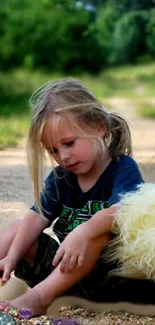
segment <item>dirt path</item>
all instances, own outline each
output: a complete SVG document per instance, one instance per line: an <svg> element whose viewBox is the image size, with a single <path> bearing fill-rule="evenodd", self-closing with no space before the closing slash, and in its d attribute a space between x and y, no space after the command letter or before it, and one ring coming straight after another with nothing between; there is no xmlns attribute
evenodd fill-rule
<svg viewBox="0 0 155 325"><path fill-rule="evenodd" d="M31 190L30 181L27 170L25 153L23 147L16 149L8 149L0 152L0 221L1 225L11 219L18 217L22 217L25 212L32 202L33 202ZM138 118L134 115L133 110L129 110L129 106L128 108L126 101L121 103L122 105L121 113L125 113L126 117L130 124L132 132L133 137L133 141L134 157L138 162L143 175L146 181L155 182L155 122ZM84 311L83 314L83 323L91 323L91 314L87 315ZM104 322L103 317L96 316L98 318L95 318L98 324L103 324ZM115 106L120 106L120 103L120 102L115 101ZM116 321L117 315L116 314L115 319ZM123 103L124 103L124 111L123 108ZM93 320L95 316L93 314ZM115 324L112 321L111 324ZM137 324L135 321L133 323Z"/></svg>

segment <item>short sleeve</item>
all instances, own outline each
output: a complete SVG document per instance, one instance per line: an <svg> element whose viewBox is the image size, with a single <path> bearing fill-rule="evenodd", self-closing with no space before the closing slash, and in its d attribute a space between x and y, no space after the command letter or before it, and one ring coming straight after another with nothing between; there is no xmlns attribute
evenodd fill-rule
<svg viewBox="0 0 155 325"><path fill-rule="evenodd" d="M122 196L123 195L128 192L135 191L139 184L144 183L144 181L138 166L136 162L132 159L133 160L129 160L129 162L124 164L120 164L114 180L111 197L109 199L109 204L110 206L120 201L120 200Z"/></svg>
<svg viewBox="0 0 155 325"><path fill-rule="evenodd" d="M45 185L44 190L41 194L40 196L42 208L43 217L44 216L52 222L57 218L59 209L60 207L60 191L59 180L57 175L56 170L53 170L46 179L45 181ZM39 211L35 203L30 209L35 211L35 212L39 213Z"/></svg>

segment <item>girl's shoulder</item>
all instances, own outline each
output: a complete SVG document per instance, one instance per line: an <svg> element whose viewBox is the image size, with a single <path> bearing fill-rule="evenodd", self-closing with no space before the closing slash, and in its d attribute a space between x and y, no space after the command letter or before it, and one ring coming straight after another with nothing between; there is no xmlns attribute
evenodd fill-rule
<svg viewBox="0 0 155 325"><path fill-rule="evenodd" d="M136 163L137 164L133 157L129 156L130 155L120 154L119 157L119 161L124 162L124 161L127 162L135 164Z"/></svg>
<svg viewBox="0 0 155 325"><path fill-rule="evenodd" d="M133 172L138 173L139 175L141 174L140 169L136 161L130 156L124 154L120 154L117 158L118 159L113 158L111 165L111 168L109 168L109 171L114 177L119 174Z"/></svg>
<svg viewBox="0 0 155 325"><path fill-rule="evenodd" d="M142 183L143 181L143 179L139 166L135 160L131 156L127 156L127 155L122 154L118 157L120 158L116 161L115 162L113 166L113 172L115 176L115 177L119 178L124 177L131 177L132 174L137 176Z"/></svg>
<svg viewBox="0 0 155 325"><path fill-rule="evenodd" d="M114 179L120 175L125 174L123 175L128 174L132 172L138 173L140 175L141 173L138 165L136 161L130 156L124 154L120 154L117 158L113 158L111 162L103 174L103 177Z"/></svg>
<svg viewBox="0 0 155 325"><path fill-rule="evenodd" d="M123 167L123 166L127 167L131 167L138 168L138 165L136 161L130 156L124 154L120 154L118 158L118 160L116 160L116 164L119 166Z"/></svg>

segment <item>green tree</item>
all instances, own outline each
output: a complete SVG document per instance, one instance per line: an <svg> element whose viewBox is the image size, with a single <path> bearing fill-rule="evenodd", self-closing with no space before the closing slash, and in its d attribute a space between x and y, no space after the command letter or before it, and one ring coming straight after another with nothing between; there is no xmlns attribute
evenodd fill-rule
<svg viewBox="0 0 155 325"><path fill-rule="evenodd" d="M155 9L153 9L150 11L149 20L147 26L147 35L146 40L148 54L149 52L154 58L155 56Z"/></svg>
<svg viewBox="0 0 155 325"><path fill-rule="evenodd" d="M100 48L94 36L93 28L90 28L91 22L91 13L84 8L77 8L75 0L67 1L57 0L39 0L35 1L27 0L19 1L21 0L6 0L5 7L5 19L3 19L3 29L1 33L0 46L1 68L12 67L22 65L32 68L41 66L49 69L56 70L74 71L78 69L85 69L97 72L101 67L101 61L96 59L97 54L100 60Z"/></svg>
<svg viewBox="0 0 155 325"><path fill-rule="evenodd" d="M106 7L99 10L97 16L95 24L97 33L96 32L97 35L96 36L99 44L102 49L102 59L104 63L110 63L111 61L111 55L113 48L113 38L115 27L118 17L118 13L113 5L113 7L106 6Z"/></svg>
<svg viewBox="0 0 155 325"><path fill-rule="evenodd" d="M122 13L127 13L129 11L149 10L154 7L155 7L155 0L120 0L119 2L116 0L108 0L108 6L114 6Z"/></svg>
<svg viewBox="0 0 155 325"><path fill-rule="evenodd" d="M122 16L116 23L113 38L113 45L111 57L111 62L119 64L131 62L135 62L138 55L140 55L145 52L145 38L146 30L145 32L146 27L147 17L148 17L146 12L132 11L134 12L129 12L129 13Z"/></svg>

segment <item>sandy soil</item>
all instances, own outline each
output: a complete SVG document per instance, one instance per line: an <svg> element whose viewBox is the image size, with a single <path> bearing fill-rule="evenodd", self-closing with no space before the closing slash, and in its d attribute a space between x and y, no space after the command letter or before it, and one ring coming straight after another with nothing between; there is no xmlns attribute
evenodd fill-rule
<svg viewBox="0 0 155 325"><path fill-rule="evenodd" d="M23 216L27 209L33 201L31 187L27 169L25 153L23 145L16 149L8 149L0 152L0 226L9 221L15 218ZM138 162L145 180L151 182L155 182L155 123L149 120L145 120L135 117L132 109L125 104L127 104L124 100L121 104L122 108L121 110L125 115L130 124L132 132L133 138L134 157ZM126 313L114 313L109 315L104 313L100 314L91 313L83 309L75 309L74 311L70 308L64 309L60 312L62 316L70 318L71 317L80 319L80 323L109 324L155 324L155 319L151 317L142 318L134 317L130 314ZM4 293L4 289L0 289L0 299L9 298L10 290L14 296L14 286L16 289L16 294L20 293L27 288L19 281L15 283L13 279L12 283ZM118 104L116 98L115 105L120 107L120 101Z"/></svg>

